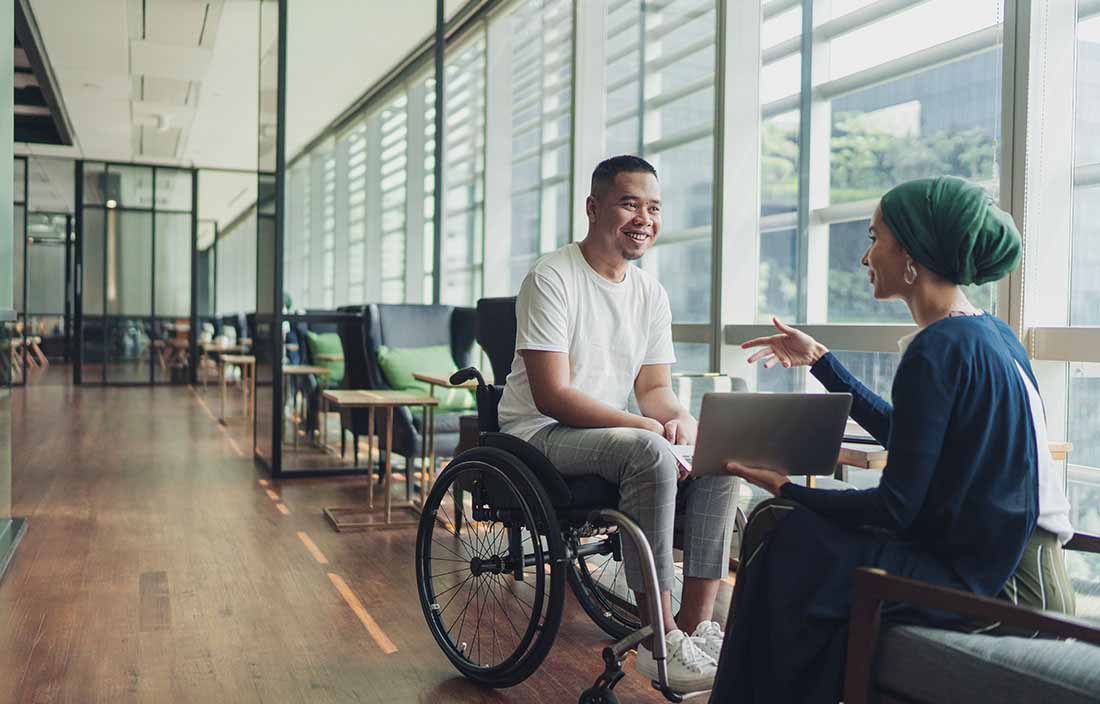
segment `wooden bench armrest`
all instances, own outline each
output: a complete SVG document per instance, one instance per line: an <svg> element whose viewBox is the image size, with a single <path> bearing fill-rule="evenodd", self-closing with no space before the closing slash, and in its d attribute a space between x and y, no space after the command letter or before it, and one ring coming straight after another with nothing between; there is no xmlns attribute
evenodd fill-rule
<svg viewBox="0 0 1100 704"><path fill-rule="evenodd" d="M867 704L874 701L873 667L880 634L882 606L884 602L897 602L959 614L979 622L999 622L1006 627L1027 631L1035 631L1062 638L1071 638L1100 645L1100 627L1095 623L1054 613L1014 605L1005 601L891 575L877 568L858 568L854 575L853 604L850 621L844 697L845 704Z"/></svg>

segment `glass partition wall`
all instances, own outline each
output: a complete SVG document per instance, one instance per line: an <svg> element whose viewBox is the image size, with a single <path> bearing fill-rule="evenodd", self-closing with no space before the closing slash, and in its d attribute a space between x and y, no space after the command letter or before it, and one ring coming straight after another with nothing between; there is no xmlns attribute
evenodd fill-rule
<svg viewBox="0 0 1100 704"><path fill-rule="evenodd" d="M284 338L283 321L283 199L285 175L285 129L286 39L287 6L285 0L259 0L259 19L257 162L257 192L255 214L255 305L252 328L255 381L253 455L277 476L282 470L283 415L286 404L283 391Z"/></svg>
<svg viewBox="0 0 1100 704"><path fill-rule="evenodd" d="M27 216L25 329L33 344L31 350L40 364L45 364L44 358L59 358L67 362L70 354L73 284L73 253L72 216L66 213L31 212Z"/></svg>
<svg viewBox="0 0 1100 704"><path fill-rule="evenodd" d="M78 349L75 376L77 383L122 385L188 382L192 365L191 251L195 234L194 201L195 171L187 169L97 162L77 162L77 249L81 283L77 308Z"/></svg>
<svg viewBox="0 0 1100 704"><path fill-rule="evenodd" d="M9 371L8 378L12 386L23 385L26 381L26 360L27 352L23 333L25 326L25 287L28 183L28 160L24 157L15 157L13 161L13 203L12 216L13 224L11 244L12 268L13 309L15 313L15 320L6 326L7 334L3 363Z"/></svg>

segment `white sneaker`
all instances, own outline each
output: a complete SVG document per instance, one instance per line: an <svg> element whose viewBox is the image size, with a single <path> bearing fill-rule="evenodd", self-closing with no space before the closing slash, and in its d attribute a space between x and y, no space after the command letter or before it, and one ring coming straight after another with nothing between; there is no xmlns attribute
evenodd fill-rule
<svg viewBox="0 0 1100 704"><path fill-rule="evenodd" d="M691 639L702 651L713 659L716 663L719 659L725 635L718 623L714 621L704 621L700 623L692 634Z"/></svg>
<svg viewBox="0 0 1100 704"><path fill-rule="evenodd" d="M674 630L666 633L667 666L668 682L671 689L679 693L685 693L712 689L717 669L716 661L699 648L692 638L687 636L681 630ZM657 667L651 650L640 644L635 661L635 667L641 674L654 681L658 680Z"/></svg>

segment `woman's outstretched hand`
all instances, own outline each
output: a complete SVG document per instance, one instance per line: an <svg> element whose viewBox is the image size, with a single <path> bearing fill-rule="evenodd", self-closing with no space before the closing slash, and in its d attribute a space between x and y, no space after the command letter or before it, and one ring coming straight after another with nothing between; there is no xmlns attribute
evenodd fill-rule
<svg viewBox="0 0 1100 704"><path fill-rule="evenodd" d="M755 467L751 467L729 460L724 466L725 471L735 476L741 477L750 483L767 491L775 496L779 495L783 485L791 480L785 475L770 469Z"/></svg>
<svg viewBox="0 0 1100 704"><path fill-rule="evenodd" d="M771 320L780 333L774 335L759 337L744 342L740 345L744 349L761 347L746 360L751 364L763 359L765 369L779 363L786 368L803 365L808 366L813 364L829 350L806 333L784 324L774 317Z"/></svg>

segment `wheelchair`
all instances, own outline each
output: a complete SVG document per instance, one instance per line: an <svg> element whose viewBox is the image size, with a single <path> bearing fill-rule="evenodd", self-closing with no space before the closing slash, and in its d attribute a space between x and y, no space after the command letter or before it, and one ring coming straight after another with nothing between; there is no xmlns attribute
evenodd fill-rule
<svg viewBox="0 0 1100 704"><path fill-rule="evenodd" d="M651 599L650 626L642 628L636 603L626 584L621 551L623 535L638 547L647 594L658 593L655 563L648 542L636 523L618 510L618 487L596 476L563 477L543 454L521 439L499 432L497 409L504 387L488 385L478 370L470 366L451 375L452 385L477 379L479 445L456 456L438 476L422 507L416 542L416 572L420 603L430 631L443 652L462 675L485 686L500 688L518 685L537 670L553 644L562 619L566 581L586 614L616 642L602 651L604 669L592 686L581 694L579 704L616 704L613 688L621 680L623 655L652 634L659 677L652 685L670 701L676 702L693 695L679 695L668 687L665 640L660 599ZM672 594L674 610L678 606L682 578L679 574Z"/></svg>

